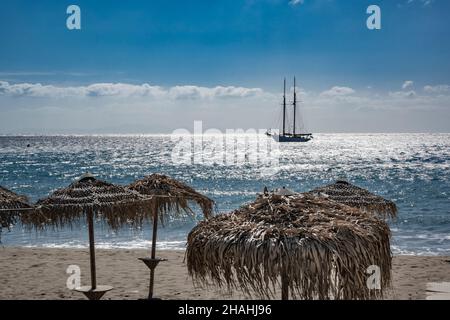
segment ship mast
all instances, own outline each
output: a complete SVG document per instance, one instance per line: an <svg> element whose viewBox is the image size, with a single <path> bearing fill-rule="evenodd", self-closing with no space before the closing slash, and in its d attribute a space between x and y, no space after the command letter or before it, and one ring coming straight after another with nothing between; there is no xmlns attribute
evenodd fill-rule
<svg viewBox="0 0 450 320"><path fill-rule="evenodd" d="M293 115L293 136L297 135L296 134L296 107L297 103L296 98L296 79L294 76L294 97L293 106L294 110Z"/></svg>
<svg viewBox="0 0 450 320"><path fill-rule="evenodd" d="M286 78L284 78L284 87L283 104L283 135L284 136L286 135L285 124L286 105Z"/></svg>

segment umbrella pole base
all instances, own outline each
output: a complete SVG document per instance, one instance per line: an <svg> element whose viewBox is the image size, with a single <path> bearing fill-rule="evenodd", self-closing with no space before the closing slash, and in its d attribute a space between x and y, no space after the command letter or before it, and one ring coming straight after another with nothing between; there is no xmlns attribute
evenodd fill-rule
<svg viewBox="0 0 450 320"><path fill-rule="evenodd" d="M73 291L76 291L82 293L90 300L99 300L103 297L105 293L113 289L113 287L111 286L98 286L94 289L93 290L91 286L85 286L77 288Z"/></svg>
<svg viewBox="0 0 450 320"><path fill-rule="evenodd" d="M139 258L139 260L143 261L150 270L150 277L149 294L148 298L145 300L162 300L159 298L153 297L153 290L154 276L154 272L158 264L162 261L167 261L167 259L155 258Z"/></svg>

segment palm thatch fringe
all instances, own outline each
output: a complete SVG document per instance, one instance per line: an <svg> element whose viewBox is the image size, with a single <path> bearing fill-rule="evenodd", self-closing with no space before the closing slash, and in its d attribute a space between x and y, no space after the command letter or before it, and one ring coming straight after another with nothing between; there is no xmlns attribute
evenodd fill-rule
<svg viewBox="0 0 450 320"><path fill-rule="evenodd" d="M351 184L345 181L337 181L336 183L317 188L308 193L324 197L352 207L356 207L373 214L376 214L384 218L388 217L391 218L395 218L397 214L397 207L395 203L374 194L364 189Z"/></svg>
<svg viewBox="0 0 450 320"><path fill-rule="evenodd" d="M141 226L145 217L145 212L151 203L151 199L145 197L136 192L123 187L99 180L91 176L87 176L73 183L66 188L57 190L48 197L40 200L36 204L36 213L21 216L22 223L28 227L33 227L37 229L42 229L48 226L55 228L61 228L65 226L70 226L81 218L89 211L94 212L96 219L100 219L106 222L114 231L124 225Z"/></svg>
<svg viewBox="0 0 450 320"><path fill-rule="evenodd" d="M11 226L17 222L18 218L24 209L32 209L32 206L28 202L27 197L17 194L1 186L0 187L0 234L3 228L9 229Z"/></svg>
<svg viewBox="0 0 450 320"><path fill-rule="evenodd" d="M256 295L261 298L273 298L283 275L294 299L364 299L381 298L391 282L390 230L387 224L378 218L369 216L360 210L331 201L306 194L299 194L291 196L272 195L261 196L255 202L248 204L229 214L223 214L201 222L189 233L186 254L188 271L197 285L208 285L212 283L231 291L238 289L248 296ZM370 290L366 283L368 276L366 269L372 265L379 266L381 271L381 290Z"/></svg>
<svg viewBox="0 0 450 320"><path fill-rule="evenodd" d="M158 220L163 224L171 216L180 216L184 213L190 216L195 215L190 205L194 203L198 204L201 208L206 219L211 216L214 203L211 199L199 193L192 188L181 182L162 174L153 174L140 180L136 181L128 186L130 189L152 198L153 203L149 209L147 217L153 222L152 247L150 260L155 262L156 256L156 247ZM148 265L151 270L150 275L149 293L148 298L152 300L153 296L154 276L155 266Z"/></svg>
<svg viewBox="0 0 450 320"><path fill-rule="evenodd" d="M153 174L132 183L127 187L130 189L138 192L143 195L151 197L159 216L159 220L163 223L171 216L175 217L180 216L184 213L193 217L194 212L191 208L192 204L197 204L201 209L205 218L211 217L214 205L214 201L196 191L191 187L177 180L162 174ZM152 219L154 215L149 215L148 218Z"/></svg>

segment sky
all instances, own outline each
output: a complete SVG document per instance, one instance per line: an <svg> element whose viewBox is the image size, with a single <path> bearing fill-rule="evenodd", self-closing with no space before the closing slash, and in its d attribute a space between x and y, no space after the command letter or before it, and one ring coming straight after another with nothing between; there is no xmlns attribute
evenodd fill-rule
<svg viewBox="0 0 450 320"><path fill-rule="evenodd" d="M450 132L450 37L449 0L243 0L139 1L73 0L69 1L31 0L2 0L0 7L0 134L168 133L181 128L192 129L195 120L202 120L204 128L233 129L261 129L279 126L283 78L287 76L290 101L294 75L296 76L305 130L313 132ZM67 7L74 4L81 8L81 30L70 30L66 27ZM368 5L377 4L381 10L381 30L369 30L366 25Z"/></svg>

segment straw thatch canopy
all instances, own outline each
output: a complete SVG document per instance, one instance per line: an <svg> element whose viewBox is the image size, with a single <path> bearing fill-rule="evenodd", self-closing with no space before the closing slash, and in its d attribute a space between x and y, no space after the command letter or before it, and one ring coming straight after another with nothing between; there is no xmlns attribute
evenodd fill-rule
<svg viewBox="0 0 450 320"><path fill-rule="evenodd" d="M25 209L31 209L32 207L28 202L27 197L17 194L1 186L0 187L0 233L2 228L8 228L16 222L19 215Z"/></svg>
<svg viewBox="0 0 450 320"><path fill-rule="evenodd" d="M390 230L384 221L367 215L359 210L335 202L305 194L282 196L272 194L266 197L260 196L255 202L248 204L229 214L223 214L201 222L189 233L186 255L188 270L196 283L206 285L211 281L221 287L225 287L230 290L239 289L248 295L254 295L264 298L272 298L282 277L294 298L309 299L366 299L382 297L384 289L390 286L391 273ZM380 266L382 290L369 290L366 284L367 278L366 269L372 265Z"/></svg>
<svg viewBox="0 0 450 320"><path fill-rule="evenodd" d="M153 299L153 294L155 269L159 262L165 260L156 257L156 246L158 225L158 221L164 222L169 216L178 216L184 213L193 216L194 212L190 205L194 203L199 205L202 210L205 217L208 218L212 213L214 202L207 197L199 193L189 186L181 182L162 174L152 174L130 184L128 188L153 199L146 217L153 221L152 241L151 254L150 258L140 258L150 268L149 299Z"/></svg>
<svg viewBox="0 0 450 320"><path fill-rule="evenodd" d="M48 197L40 200L35 204L38 210L35 214L22 216L22 220L24 224L33 226L37 228L41 228L47 225L55 227L62 227L66 225L70 225L75 221L84 216L86 212L90 210L99 218L103 218L112 229L117 229L124 224L142 225L144 209L148 205L149 200L138 193L121 186L113 184L100 180L89 174L85 174L77 181L71 184L66 188L57 190Z"/></svg>
<svg viewBox="0 0 450 320"><path fill-rule="evenodd" d="M163 223L168 214L178 215L182 213L193 215L192 204L196 204L201 208L203 213L206 218L211 217L214 205L214 201L198 192L191 187L177 180L162 174L152 174L142 179L136 181L127 186L132 190L134 190L145 196L151 196L158 213L159 213L159 218Z"/></svg>
<svg viewBox="0 0 450 320"><path fill-rule="evenodd" d="M326 197L334 201L353 207L359 208L365 211L385 217L395 218L397 214L397 207L395 203L374 194L365 189L356 186L344 181L337 181L336 183L317 188L309 192L309 193L320 196Z"/></svg>

